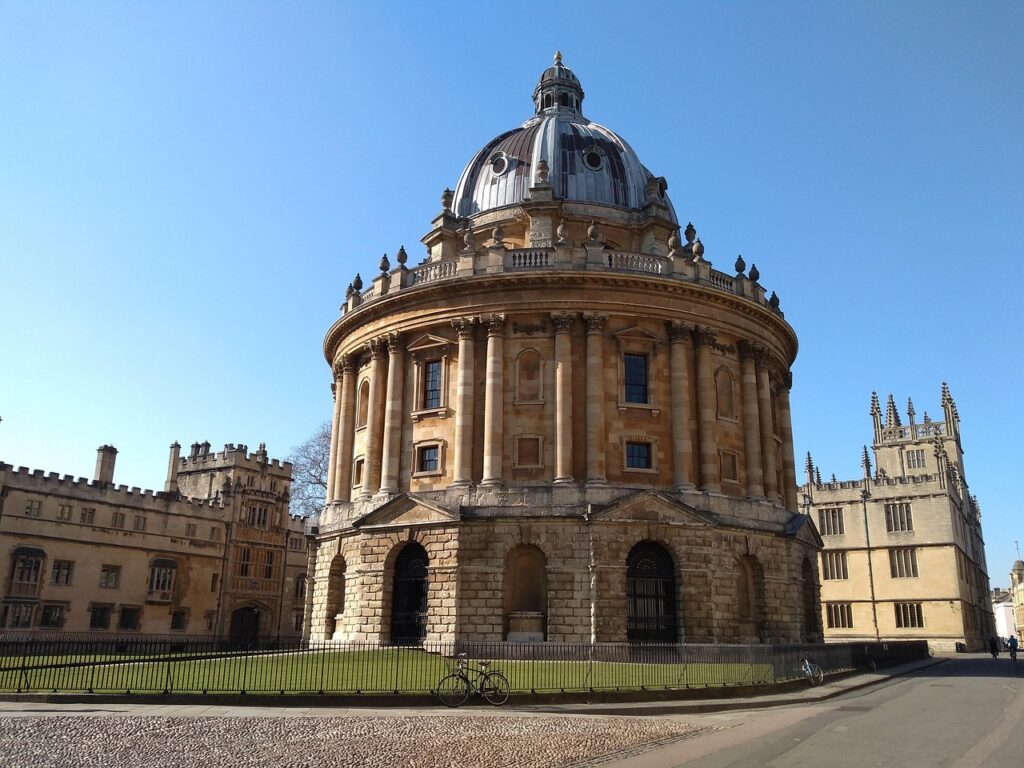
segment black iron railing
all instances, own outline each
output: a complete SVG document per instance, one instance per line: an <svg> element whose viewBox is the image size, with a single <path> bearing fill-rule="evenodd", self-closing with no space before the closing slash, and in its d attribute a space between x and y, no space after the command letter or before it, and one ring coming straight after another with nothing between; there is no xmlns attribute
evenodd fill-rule
<svg viewBox="0 0 1024 768"><path fill-rule="evenodd" d="M466 653L472 659L488 659L507 676L514 692L635 691L774 684L801 677L800 658L809 656L828 674L881 667L927 657L926 642L866 643L814 645L621 644L499 643L425 643L420 646L394 646L268 641L240 646L220 638L56 635L0 638L0 692L179 693L284 693L347 694L429 693L450 670L455 654Z"/></svg>

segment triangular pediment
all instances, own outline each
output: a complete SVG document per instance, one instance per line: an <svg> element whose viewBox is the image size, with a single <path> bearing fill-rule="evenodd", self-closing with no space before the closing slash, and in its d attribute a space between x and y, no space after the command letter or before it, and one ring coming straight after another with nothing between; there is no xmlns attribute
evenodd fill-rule
<svg viewBox="0 0 1024 768"><path fill-rule="evenodd" d="M616 333L615 337L620 344L626 341L645 344L655 345L663 341L660 337L638 326L632 326Z"/></svg>
<svg viewBox="0 0 1024 768"><path fill-rule="evenodd" d="M787 522L785 526L786 535L796 538L797 540L820 549L824 549L824 543L816 528L812 523L811 519L808 515L800 514L794 514Z"/></svg>
<svg viewBox="0 0 1024 768"><path fill-rule="evenodd" d="M424 334L411 341L407 346L407 350L411 352L415 352L420 350L433 349L440 347L446 347L454 342L450 339L432 334Z"/></svg>
<svg viewBox="0 0 1024 768"><path fill-rule="evenodd" d="M591 507L591 519L595 521L642 521L671 523L695 526L709 526L716 527L720 524L715 516L690 506L664 493L653 490L646 490L621 498L610 504Z"/></svg>
<svg viewBox="0 0 1024 768"><path fill-rule="evenodd" d="M364 528L422 526L442 524L448 525L459 522L460 515L430 500L411 494L403 494L388 501L376 509L356 519L351 526L355 528Z"/></svg>

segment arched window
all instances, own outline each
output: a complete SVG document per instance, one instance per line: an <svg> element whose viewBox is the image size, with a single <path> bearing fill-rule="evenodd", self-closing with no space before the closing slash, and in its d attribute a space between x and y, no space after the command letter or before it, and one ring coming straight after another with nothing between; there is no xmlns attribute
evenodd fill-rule
<svg viewBox="0 0 1024 768"><path fill-rule="evenodd" d="M568 94L562 92L559 96L559 106L564 107L569 107L569 100Z"/></svg>
<svg viewBox="0 0 1024 768"><path fill-rule="evenodd" d="M156 558L150 561L150 573L148 583L148 592L147 601L152 602L171 602L175 580L177 565L176 560L165 558Z"/></svg>
<svg viewBox="0 0 1024 768"><path fill-rule="evenodd" d="M545 109L552 107L552 100L550 94L545 94L543 100L543 106Z"/></svg>
<svg viewBox="0 0 1024 768"><path fill-rule="evenodd" d="M534 546L523 545L512 548L506 557L504 581L505 625L506 639L518 641L540 641L545 640L547 605L546 559L542 551Z"/></svg>
<svg viewBox="0 0 1024 768"><path fill-rule="evenodd" d="M727 368L723 366L716 371L715 377L717 396L717 414L719 418L736 418L734 390L734 379L732 374Z"/></svg>
<svg viewBox="0 0 1024 768"><path fill-rule="evenodd" d="M344 557L338 553L332 560L328 575L327 586L326 616L325 627L325 639L332 639L338 627L338 621L344 613L346 578L346 563Z"/></svg>
<svg viewBox="0 0 1024 768"><path fill-rule="evenodd" d="M357 400L357 427L362 427L366 425L368 420L369 396L370 382L364 379L359 388Z"/></svg>
<svg viewBox="0 0 1024 768"><path fill-rule="evenodd" d="M627 638L630 643L676 643L678 639L676 612L675 568L670 553L659 544L646 540L634 546L627 557L627 623Z"/></svg>
<svg viewBox="0 0 1024 768"><path fill-rule="evenodd" d="M420 645L426 637L427 615L428 569L429 558L424 548L416 542L410 542L404 546L395 561L392 590L391 623L391 643L397 645Z"/></svg>
<svg viewBox="0 0 1024 768"><path fill-rule="evenodd" d="M534 349L526 349L519 354L516 360L516 382L515 401L524 403L539 402L543 401L542 374L542 362L539 352Z"/></svg>

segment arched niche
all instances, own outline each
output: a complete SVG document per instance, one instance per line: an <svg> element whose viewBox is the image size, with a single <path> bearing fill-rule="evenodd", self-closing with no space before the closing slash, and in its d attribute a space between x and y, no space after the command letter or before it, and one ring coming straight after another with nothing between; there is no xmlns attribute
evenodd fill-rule
<svg viewBox="0 0 1024 768"><path fill-rule="evenodd" d="M547 587L546 558L543 552L535 546L519 545L511 549L505 558L504 583L504 631L506 640L514 642L540 642L546 639L547 606L548 594Z"/></svg>

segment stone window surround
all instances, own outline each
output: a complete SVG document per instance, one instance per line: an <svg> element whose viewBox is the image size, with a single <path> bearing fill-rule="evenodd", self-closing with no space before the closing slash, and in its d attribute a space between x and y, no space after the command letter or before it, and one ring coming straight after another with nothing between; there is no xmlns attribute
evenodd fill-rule
<svg viewBox="0 0 1024 768"><path fill-rule="evenodd" d="M654 416L660 415L662 408L656 397L657 391L654 385L658 345L662 343L661 339L637 327L630 327L618 332L614 336L617 347L616 363L617 367L617 406L621 414L628 409L648 410ZM625 392L625 354L643 355L647 357L647 403L627 402ZM647 471L631 469L628 471Z"/></svg>
<svg viewBox="0 0 1024 768"><path fill-rule="evenodd" d="M352 470L352 488L361 488L363 484L363 478L365 467L365 454L360 454L353 457Z"/></svg>
<svg viewBox="0 0 1024 768"><path fill-rule="evenodd" d="M726 483L739 485L740 481L740 456L737 451L729 449L719 449L719 466L720 482ZM726 477L724 470L726 465L724 459L727 455L732 456L736 469L736 477Z"/></svg>
<svg viewBox="0 0 1024 768"><path fill-rule="evenodd" d="M658 454L658 438L647 434L626 434L619 437L621 471L625 473L658 474L659 470L658 462L657 458ZM627 451L626 447L627 443L647 443L650 447L651 466L649 468L627 467Z"/></svg>
<svg viewBox="0 0 1024 768"><path fill-rule="evenodd" d="M38 626L42 628L48 628L53 629L63 627L66 622L67 615L70 609L70 602L66 601L46 601L40 605ZM48 608L60 608L60 621L56 624L44 624L43 619Z"/></svg>
<svg viewBox="0 0 1024 768"><path fill-rule="evenodd" d="M186 607L175 607L170 610L169 615L170 619L169 626L170 631L183 633L187 631L190 619L190 609ZM180 627L174 627L174 618L176 614L183 614L184 618Z"/></svg>
<svg viewBox="0 0 1024 768"><path fill-rule="evenodd" d="M117 631L136 632L141 631L143 612L143 608L141 605L129 604L123 604L118 606ZM126 609L129 611L136 611L135 616L135 622L134 626L126 627L122 624L124 613Z"/></svg>
<svg viewBox="0 0 1024 768"><path fill-rule="evenodd" d="M363 385L367 383L365 398L369 398L369 388L370 375L366 373L358 377L355 389L355 398L354 415L355 425L354 430L356 433L366 430L371 416L369 413L369 403L367 403L367 412L366 419L360 424L361 412L361 407L363 403Z"/></svg>
<svg viewBox="0 0 1024 768"><path fill-rule="evenodd" d="M413 442L413 469L411 475L414 478L418 478L442 476L445 474L446 460L446 441L442 438L429 438ZM423 471L418 470L419 464L420 449L434 447L438 448L438 467L436 470Z"/></svg>
<svg viewBox="0 0 1024 768"><path fill-rule="evenodd" d="M739 401L736 390L737 375L727 364L723 363L714 368L713 377L715 392L715 406L716 418L720 421L736 424L740 421L738 414L740 410L738 406ZM733 413L730 415L722 413L721 404L719 396L719 374L724 371L731 381Z"/></svg>
<svg viewBox="0 0 1024 768"><path fill-rule="evenodd" d="M420 340L414 341L412 346L407 348L412 364L412 408L410 416L414 422L426 418L445 418L450 416L449 403L449 391L451 360L450 342L433 336L428 336L425 343L420 344ZM425 363L440 361L440 406L431 408L423 408L423 395Z"/></svg>
<svg viewBox="0 0 1024 768"><path fill-rule="evenodd" d="M512 465L513 469L541 469L545 466L544 459L544 436L539 434L525 433L512 436ZM534 464L525 464L520 461L519 452L519 441L522 439L536 439L538 442L538 463Z"/></svg>
<svg viewBox="0 0 1024 768"><path fill-rule="evenodd" d="M513 405L544 405L545 401L545 386L546 362L544 356L538 347L524 347L518 352L514 361L512 371L513 391ZM520 382L519 369L521 356L529 352L536 354L538 361L538 397L534 399L522 399L519 392Z"/></svg>

